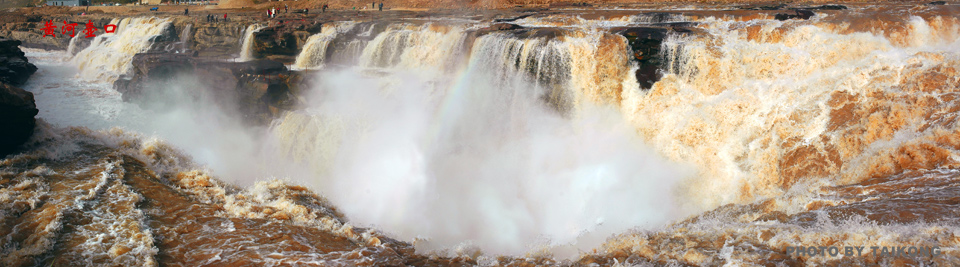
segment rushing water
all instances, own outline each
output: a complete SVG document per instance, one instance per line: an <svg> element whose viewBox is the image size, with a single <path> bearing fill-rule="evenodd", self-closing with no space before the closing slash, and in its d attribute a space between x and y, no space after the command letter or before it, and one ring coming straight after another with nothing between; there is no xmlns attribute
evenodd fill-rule
<svg viewBox="0 0 960 267"><path fill-rule="evenodd" d="M607 265L615 262L700 265L796 263L821 264L951 264L960 260L959 140L957 87L960 83L960 23L956 17L889 15L887 25L851 18L852 23L822 15L809 21L778 21L765 18L714 18L629 16L595 20L560 15L522 19L517 23L534 28L522 33L477 33L486 25L466 22L430 23L331 23L307 40L293 67L311 70L317 81L303 97L304 107L284 113L265 128L246 128L236 117L203 100L152 111L122 101L108 83L129 69L129 57L150 47L142 43L169 22L159 19L123 19L142 30L97 39L70 61L62 52L27 50L41 69L25 88L35 93L43 124L30 152L4 161L4 183L4 215L21 213L48 219L17 246L4 246L5 263L62 263L70 257L101 263L159 262L339 265L428 264L395 239L413 244L419 251L468 257L470 263L493 264L511 261L478 255L548 255ZM696 34L673 34L662 44L663 76L650 90L640 90L627 40L609 28L696 19ZM785 256L785 246L811 246L940 246L944 254L934 258L901 259L874 257ZM88 241L99 231L113 236L111 248ZM58 228L84 221L80 216L103 218L89 227ZM242 48L247 51L259 26L249 26ZM93 56L113 49L124 52L107 60ZM65 258L44 258L51 250L64 251ZM62 129L53 126L82 126L108 130ZM37 209L41 197L58 206ZM131 132L157 135L152 140ZM108 206L96 203L120 198ZM237 248L254 244L250 252Z"/></svg>
<svg viewBox="0 0 960 267"><path fill-rule="evenodd" d="M253 60L256 55L254 49L254 43L253 39L255 33L264 28L264 26L256 24L248 26L245 30L241 45L241 51L238 60L241 61L246 61Z"/></svg>

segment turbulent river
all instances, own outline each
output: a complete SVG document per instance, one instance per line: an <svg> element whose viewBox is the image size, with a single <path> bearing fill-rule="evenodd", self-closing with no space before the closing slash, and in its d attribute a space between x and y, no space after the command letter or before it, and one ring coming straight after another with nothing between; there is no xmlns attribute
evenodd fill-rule
<svg viewBox="0 0 960 267"><path fill-rule="evenodd" d="M960 22L955 14L918 9L861 7L843 15L820 14L808 20L778 21L769 16L682 15L658 16L635 15L587 19L574 15L534 16L512 22L530 29L526 34L480 33L490 22L463 20L392 22L347 21L324 24L321 32L309 37L290 68L307 72L314 80L297 110L285 112L266 126L250 126L212 101L165 95L159 108L124 102L112 83L130 70L132 57L151 48L150 40L172 22L163 18L128 18L115 21L121 31L95 39L80 51L24 50L39 70L24 87L35 94L42 121L24 153L0 161L0 261L8 265L427 265L569 264L786 265L960 265ZM660 46L661 78L647 90L640 85L628 40L613 28L689 21L693 32L670 34ZM940 247L941 255L913 257L788 255L790 246L893 246ZM249 40L244 40L238 62L251 59ZM185 81L169 91L197 90ZM263 26L248 25L247 38Z"/></svg>

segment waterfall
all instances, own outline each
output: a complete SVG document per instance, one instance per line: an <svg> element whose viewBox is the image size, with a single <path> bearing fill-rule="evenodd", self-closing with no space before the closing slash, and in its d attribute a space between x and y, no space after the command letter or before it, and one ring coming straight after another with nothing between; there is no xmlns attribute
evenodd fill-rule
<svg viewBox="0 0 960 267"><path fill-rule="evenodd" d="M76 79L71 71L42 71L24 88L34 93L40 118L49 123L98 129L123 128L95 133L80 127L54 131L38 122L37 144L25 146L26 154L5 158L2 166L15 210L34 209L32 202L95 197L76 205L54 205L49 225L36 243L41 250L15 244L0 249L34 252L20 266L70 251L69 262L92 251L107 256L109 245L127 252L119 258L135 262L182 259L155 255L155 248L112 244L136 237L167 236L183 226L142 219L138 206L148 215L160 212L152 203L204 204L202 210L185 213L168 204L175 214L210 217L209 224L188 229L194 242L156 243L174 253L204 250L181 258L202 261L184 265L220 264L223 259L258 263L310 262L351 265L336 257L384 259L360 264L386 265L399 262L393 246L380 244L380 231L394 240L411 241L420 254L437 249L472 257L478 265L510 264L496 255L551 256L581 255L581 263L617 264L768 265L794 260L808 264L893 262L897 259L783 255L785 246L939 245L946 253L916 262L949 262L956 259L958 214L944 211L955 206L960 174L960 20L954 17L897 15L874 20L870 10L854 10L854 19L832 12L807 20L775 21L765 15L699 19L695 25L648 25L688 19L679 15L649 14L604 18L541 14L516 21L523 29L493 30L487 22L419 20L329 23L307 40L294 65L311 79L289 90L294 109L269 110L278 116L266 127L243 125L232 110L221 110L222 97L178 102L175 109L138 109L104 83L129 70L130 56L153 49L149 40L170 29L167 20L152 18L114 20L120 31L95 38L71 38L68 50L81 72ZM330 240L316 234L331 231L353 240L342 244L359 252L342 253L299 246L289 250L266 247L236 254L219 253L258 240L277 240L275 228L290 225L319 231L286 231L289 240ZM119 203L109 214L138 219L80 230L61 228L77 220L59 215L58 208L111 220L95 209ZM661 64L660 79L648 89L637 88L636 70ZM33 50L31 60L42 69L51 70L66 53ZM242 59L252 59L257 25L250 25L233 45L243 45ZM659 42L654 61L636 61L632 44L648 47ZM661 27L667 38L648 43L642 31L623 31L631 27ZM262 86L253 94L262 100L288 96L282 87ZM228 187L192 166L191 159L241 186ZM171 50L189 50L192 25L186 25ZM283 177L290 180L240 189L258 177ZM323 215L342 212L358 227L343 227ZM164 91L199 90L191 81L171 83ZM129 130L153 133L156 141L140 142L141 137L124 137ZM0 215L7 220L31 219L28 213L15 211ZM91 243L78 247L67 241L80 238ZM17 232L7 238L37 240ZM571 254L555 253L557 245Z"/></svg>
<svg viewBox="0 0 960 267"><path fill-rule="evenodd" d="M119 21L115 20L110 23L118 25L115 33L106 33L94 38L90 45L79 52L73 57L72 61L80 70L78 75L84 79L111 82L115 80L121 75L129 71L132 67L131 63L134 55L148 51L151 47L153 38L162 34L165 29L171 26L170 19L151 17L139 17L137 18L125 18Z"/></svg>
<svg viewBox="0 0 960 267"><path fill-rule="evenodd" d="M182 53L186 53L190 48L190 42L193 37L191 32L192 30L192 24L187 24L181 33L180 38L181 49L180 52Z"/></svg>
<svg viewBox="0 0 960 267"><path fill-rule="evenodd" d="M733 202L747 202L783 194L795 185L847 184L890 175L901 165L912 162L899 156L917 153L931 153L930 161L942 156L912 147L911 143L936 143L937 131L920 129L955 129L952 123L944 125L924 117L946 104L940 97L943 83L927 81L937 76L939 60L956 60L956 54L943 49L960 42L958 28L940 18L926 20L913 16L903 30L874 33L869 31L848 33L818 24L798 26L771 20L759 20L744 22L709 18L702 22L705 34L669 37L662 45L668 65L665 75L648 93L628 92L622 97L624 114L647 140L674 161L695 163L702 171L686 198L695 199L706 208Z"/></svg>
<svg viewBox="0 0 960 267"><path fill-rule="evenodd" d="M77 42L81 35L79 34L76 35L70 39L69 44L67 50L67 55L74 56L78 51L76 51L77 47Z"/></svg>
<svg viewBox="0 0 960 267"><path fill-rule="evenodd" d="M632 66L628 57L629 53L626 41L622 36L586 29L572 29L559 33L561 38L536 37L532 38L515 37L509 34L495 33L482 36L475 41L471 55L471 62L483 65L498 72L500 77L509 77L518 73L524 73L551 104L561 110L567 111L587 103L618 105L621 91L625 88L636 88L636 83L631 74ZM504 78L503 82L510 82Z"/></svg>
<svg viewBox="0 0 960 267"><path fill-rule="evenodd" d="M355 30L356 23L333 23L324 25L322 32L310 37L297 57L295 69L317 69L329 60L327 56L348 57L355 54L354 50L361 50L356 64L365 68L387 68L401 70L439 70L453 73L462 69L461 63L479 64L499 73L504 77L512 77L522 73L521 80L535 85L534 90L540 92L543 98L560 110L568 111L583 102L619 105L623 88L636 87L636 82L632 75L634 70L629 58L629 48L624 37L593 28L549 29L539 29L519 35L512 33L489 33L473 39L467 39L471 29L457 25L439 25L433 24L415 25L403 23L392 24L368 41L362 39L365 35L369 35L373 27ZM632 21L653 16L641 16L622 19ZM504 83L516 82L512 79L498 79ZM349 59L337 59L343 62L354 62Z"/></svg>
<svg viewBox="0 0 960 267"><path fill-rule="evenodd" d="M328 23L323 25L320 33L315 34L308 38L301 51L298 55L294 64L294 68L301 69L313 69L322 67L324 63L329 45L339 33L350 31L357 23L347 22L345 23Z"/></svg>
<svg viewBox="0 0 960 267"><path fill-rule="evenodd" d="M390 25L385 31L379 34L367 44L359 58L361 67L376 68L383 68L394 67L410 69L431 69L436 70L451 69L458 59L465 57L464 43L466 35L465 28L458 26L428 24L420 26L404 24Z"/></svg>
<svg viewBox="0 0 960 267"><path fill-rule="evenodd" d="M255 38L254 34L265 27L265 26L254 24L247 27L245 31L244 37L242 41L240 56L238 60L241 61L249 61L255 59L256 56L254 50L254 46Z"/></svg>
<svg viewBox="0 0 960 267"><path fill-rule="evenodd" d="M501 78L495 81L497 86L512 86L516 82L529 83L535 86L533 90L540 94L544 94L545 98L555 106L564 108L570 106L566 102L569 98L566 85L570 79L570 50L562 48L563 42L544 38L536 38L524 39L501 33L494 33L477 38L473 46L470 63L471 67L486 69L494 73Z"/></svg>
<svg viewBox="0 0 960 267"><path fill-rule="evenodd" d="M662 221L674 212L648 205L625 206L621 203L648 203L661 197L683 173L644 148L631 129L622 127L617 112L594 108L605 101L582 101L608 90L618 92L630 76L629 52L624 37L589 29L547 30L526 33L494 32L470 39L473 29L460 25L413 24L403 23L389 25L365 45L356 68L329 69L319 72L321 84L313 88L316 98L305 109L286 113L271 124L271 148L311 171L308 184L321 188L357 221L373 222L407 240L424 233L431 239L427 248L447 247L469 239L490 252L512 251L543 236L559 243L572 242L587 230L600 236L644 222ZM324 38L331 38L332 31L313 36L299 58L314 59L325 50L327 54L339 54ZM570 119L543 104L544 99L577 113ZM628 194L608 191L612 183L642 189ZM589 202L600 208L588 212L579 208ZM472 215L455 216L468 209ZM402 206L408 210L399 211L390 207ZM574 109L581 101L584 108Z"/></svg>

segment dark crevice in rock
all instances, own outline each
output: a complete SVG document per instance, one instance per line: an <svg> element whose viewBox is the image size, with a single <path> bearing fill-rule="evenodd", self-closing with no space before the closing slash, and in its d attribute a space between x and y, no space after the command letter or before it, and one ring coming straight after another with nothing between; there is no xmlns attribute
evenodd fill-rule
<svg viewBox="0 0 960 267"><path fill-rule="evenodd" d="M692 32L691 27L695 26L695 23L687 22L682 22L678 23L662 23L650 25L654 27L638 27L618 28L614 29L615 32L625 37L631 49L631 59L636 62L638 66L635 75L641 89L649 89L662 77L664 64L664 55L661 50L663 42L670 34L687 34Z"/></svg>

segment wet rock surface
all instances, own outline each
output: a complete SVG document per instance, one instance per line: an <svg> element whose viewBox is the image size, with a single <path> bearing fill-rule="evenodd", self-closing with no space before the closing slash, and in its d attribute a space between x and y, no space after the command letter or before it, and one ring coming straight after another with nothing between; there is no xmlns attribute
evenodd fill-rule
<svg viewBox="0 0 960 267"><path fill-rule="evenodd" d="M847 7L843 5L833 4L829 4L827 5L822 5L818 7L812 8L810 9L821 10L844 10L848 9Z"/></svg>
<svg viewBox="0 0 960 267"><path fill-rule="evenodd" d="M524 27L515 24L505 23L499 23L492 25L489 27L485 28L485 30L494 31L505 31L521 29Z"/></svg>
<svg viewBox="0 0 960 267"><path fill-rule="evenodd" d="M0 129L4 129L0 133L0 158L17 150L33 133L35 125L35 117L38 113L32 93L14 86L23 84L37 69L34 65L28 62L23 52L19 49L20 41L8 39L0 39Z"/></svg>
<svg viewBox="0 0 960 267"><path fill-rule="evenodd" d="M63 24L76 23L74 35L81 36L76 40L87 43L94 38L85 38L83 31L87 23L93 23L99 30L98 35L102 33L102 26L110 23L112 19L98 17L61 15L51 16L25 15L23 19L14 20L4 17L0 22L0 35L5 35L11 38L22 41L22 47L45 49L50 50L68 50L72 38L68 32L64 34L62 28ZM44 30L48 23L56 28L52 36Z"/></svg>
<svg viewBox="0 0 960 267"><path fill-rule="evenodd" d="M779 13L775 15L775 19L778 20L782 21L792 19L800 19L805 20L809 19L815 15L813 11L801 9L797 9L799 10L795 10L794 14L786 13Z"/></svg>
<svg viewBox="0 0 960 267"><path fill-rule="evenodd" d="M660 27L635 27L614 29L614 31L626 38L632 51L632 60L638 63L638 68L635 73L636 78L642 89L649 89L661 78L664 59L661 50L661 45L666 37L671 33L678 34L688 34L693 32L690 27L693 27L692 23L664 23L655 25Z"/></svg>
<svg viewBox="0 0 960 267"><path fill-rule="evenodd" d="M32 74L36 72L37 67L30 63L23 52L19 49L20 41L16 40L0 38L0 82L18 86L23 84Z"/></svg>
<svg viewBox="0 0 960 267"><path fill-rule="evenodd" d="M0 128L4 129L0 133L0 157L3 157L14 152L32 135L35 125L35 117L39 112L35 104L33 94L24 90L4 83L0 83L0 119Z"/></svg>
<svg viewBox="0 0 960 267"><path fill-rule="evenodd" d="M56 129L42 123L43 130L55 132L62 140L43 139L25 153L30 156L15 157L0 162L0 194L6 201L0 210L0 266L71 266L75 265L156 266L261 266L273 264L300 266L475 266L477 261L464 257L450 258L432 257L416 254L411 244L395 240L376 231L346 224L344 216L325 199L300 186L288 185L278 181L258 183L256 192L230 185L201 171L177 167L175 163L185 159L174 151L125 136L123 145L117 146L98 138L101 133L75 128ZM79 148L62 159L48 152L63 147L65 141Z"/></svg>
<svg viewBox="0 0 960 267"><path fill-rule="evenodd" d="M289 71L282 63L270 60L255 60L247 62L228 62L207 58L201 58L180 54L154 53L142 53L135 56L133 62L134 70L132 75L118 79L114 84L115 89L122 93L124 101L132 101L148 107L158 103L144 103L148 99L177 99L176 96L164 95L170 92L170 88L180 89L175 91L191 97L208 97L225 107L231 107L239 111L248 122L256 124L266 123L281 111L292 108L296 102L294 95L302 78L299 73Z"/></svg>

